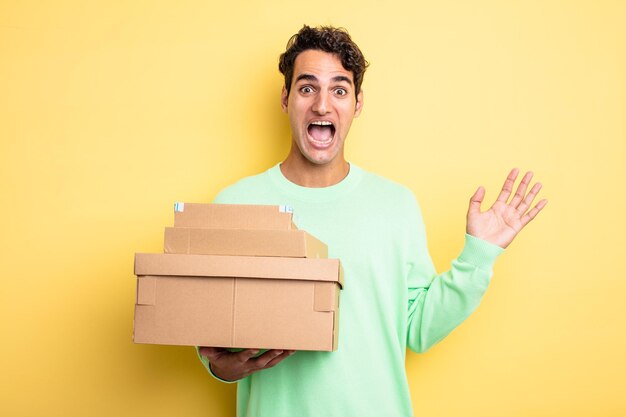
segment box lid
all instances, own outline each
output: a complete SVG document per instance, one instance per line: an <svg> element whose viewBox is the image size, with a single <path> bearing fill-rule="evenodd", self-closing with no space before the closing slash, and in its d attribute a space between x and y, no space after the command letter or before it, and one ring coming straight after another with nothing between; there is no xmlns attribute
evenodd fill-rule
<svg viewBox="0 0 626 417"><path fill-rule="evenodd" d="M260 205L219 204L175 203L174 227L212 228L225 229L256 229L279 230L292 230L292 208L285 206Z"/></svg>
<svg viewBox="0 0 626 417"><path fill-rule="evenodd" d="M136 276L188 276L211 277L239 277L302 280L336 282L343 288L343 274L339 259L298 258L246 256L208 255L186 254L166 254L136 253L135 258L135 266L134 271Z"/></svg>
<svg viewBox="0 0 626 417"><path fill-rule="evenodd" d="M306 232L301 230L262 230L240 229L218 229L200 228L166 227L164 235L164 252L179 254L198 254L252 256L327 258L328 254L327 246L322 242Z"/></svg>

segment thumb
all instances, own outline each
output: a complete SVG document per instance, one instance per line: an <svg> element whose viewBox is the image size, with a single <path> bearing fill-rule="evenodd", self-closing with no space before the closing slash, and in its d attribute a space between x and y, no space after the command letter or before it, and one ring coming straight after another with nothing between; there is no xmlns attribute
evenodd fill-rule
<svg viewBox="0 0 626 417"><path fill-rule="evenodd" d="M199 352L201 356L206 357L209 361L214 361L217 356L219 356L223 349L219 349L214 347L199 347Z"/></svg>
<svg viewBox="0 0 626 417"><path fill-rule="evenodd" d="M473 214L480 213L481 204L483 200L485 193L485 189L480 185L476 191L470 199L468 211L468 215Z"/></svg>

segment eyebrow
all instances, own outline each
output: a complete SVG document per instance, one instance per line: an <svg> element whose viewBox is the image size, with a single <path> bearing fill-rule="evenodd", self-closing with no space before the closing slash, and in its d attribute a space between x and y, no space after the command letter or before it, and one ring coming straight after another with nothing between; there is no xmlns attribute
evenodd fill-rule
<svg viewBox="0 0 626 417"><path fill-rule="evenodd" d="M294 83L296 83L302 80L314 81L318 81L318 79L315 75L306 73L304 73L299 75L296 79ZM353 84L352 80L349 77L340 75L336 76L331 79L334 82L346 82L351 85Z"/></svg>

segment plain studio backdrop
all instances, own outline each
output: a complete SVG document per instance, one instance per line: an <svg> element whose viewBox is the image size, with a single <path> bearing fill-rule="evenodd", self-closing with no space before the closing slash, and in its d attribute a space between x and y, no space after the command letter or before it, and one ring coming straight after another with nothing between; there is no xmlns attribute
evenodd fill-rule
<svg viewBox="0 0 626 417"><path fill-rule="evenodd" d="M0 1L0 178L2 231L0 235L0 414L10 416L233 416L236 387L214 381L200 364L192 347L133 345L134 252L161 252L164 226L172 226L174 201L209 202L220 189L243 176L260 172L285 157L290 144L288 120L278 105L282 80L276 63L289 37L305 24L346 26L371 63L364 82L365 105L347 140L347 157L350 162L410 186L422 205L431 253L439 271L445 270L462 249L467 201L479 184L487 188L486 202L493 202L510 167L533 170L551 203L496 262L494 279L479 309L458 329L424 355L409 353L406 365L416 417L625 416L626 347L623 258L626 253L626 2L617 1L320 1L313 4L275 0L232 2L76 1L5 1Z"/></svg>

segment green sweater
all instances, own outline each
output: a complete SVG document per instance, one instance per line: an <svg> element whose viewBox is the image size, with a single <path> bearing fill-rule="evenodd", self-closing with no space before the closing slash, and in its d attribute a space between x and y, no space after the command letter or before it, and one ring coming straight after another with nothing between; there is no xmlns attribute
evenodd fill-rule
<svg viewBox="0 0 626 417"><path fill-rule="evenodd" d="M276 366L238 381L237 417L385 417L413 415L405 369L406 347L422 353L445 337L477 307L490 281L493 262L502 251L500 247L466 234L465 247L448 272L437 275L428 252L424 226L418 205L412 193L407 188L351 165L349 175L338 184L324 188L301 187L287 180L277 165L264 173L243 179L222 191L215 199L216 203L287 205L294 209L294 221L299 228L307 231L327 244L330 258L340 258L343 267L345 283L340 302L338 351L332 352L299 351Z"/></svg>

